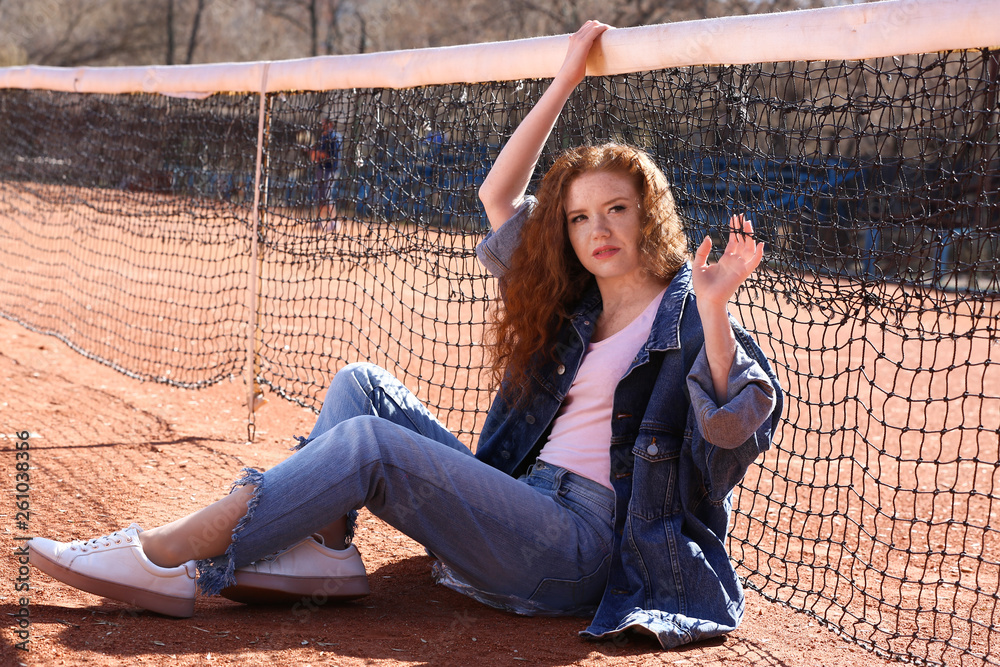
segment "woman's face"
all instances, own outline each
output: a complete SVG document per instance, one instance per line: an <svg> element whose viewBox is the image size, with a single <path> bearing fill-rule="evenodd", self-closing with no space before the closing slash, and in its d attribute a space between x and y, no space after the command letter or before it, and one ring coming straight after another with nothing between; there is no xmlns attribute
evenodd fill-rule
<svg viewBox="0 0 1000 667"><path fill-rule="evenodd" d="M646 279L639 248L641 217L640 196L632 177L624 172L592 171L583 173L570 183L566 191L564 205L568 237L577 257L584 267L596 277L599 287L616 282L642 281Z"/></svg>

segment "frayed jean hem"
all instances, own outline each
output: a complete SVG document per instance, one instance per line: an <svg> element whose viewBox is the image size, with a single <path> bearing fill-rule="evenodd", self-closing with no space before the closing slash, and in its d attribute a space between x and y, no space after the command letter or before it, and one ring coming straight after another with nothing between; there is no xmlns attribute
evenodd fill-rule
<svg viewBox="0 0 1000 667"><path fill-rule="evenodd" d="M263 473L251 468L244 468L242 477L232 484L230 493L237 488L250 484L255 487L247 506L247 512L238 522L232 532L231 542L223 555L197 561L198 587L202 595L218 595L223 589L236 584L235 565L233 559L240 534L252 519L254 511L260 500L264 484ZM347 524L345 534L345 546L353 540L358 514L357 510L351 510L347 515ZM287 545L274 549L276 553Z"/></svg>
<svg viewBox="0 0 1000 667"><path fill-rule="evenodd" d="M251 519L263 489L263 476L261 472L251 468L245 468L241 471L245 474L231 485L230 493L237 488L249 484L254 485L255 488L247 504L247 512L238 522L232 532L231 542L223 555L197 561L198 581L198 589L205 595L216 595L223 589L236 583L234 572L235 568L233 557L240 533Z"/></svg>

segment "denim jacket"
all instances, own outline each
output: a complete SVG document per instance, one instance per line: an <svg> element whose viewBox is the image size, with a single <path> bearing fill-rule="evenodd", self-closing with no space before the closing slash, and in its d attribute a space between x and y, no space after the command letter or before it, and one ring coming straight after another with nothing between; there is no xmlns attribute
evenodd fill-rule
<svg viewBox="0 0 1000 667"><path fill-rule="evenodd" d="M723 634L736 628L744 613L744 592L725 548L734 488L756 457L770 446L782 408L782 391L761 349L738 323L732 322L738 345L729 377L728 402L720 408L716 403L691 282L690 264L678 270L661 302L648 339L616 387L613 402L610 482L615 493L614 542L609 580L591 625L580 634L591 639L610 638L632 628L653 633L665 649ZM531 372L527 403L514 409L501 399L495 401L485 421L475 456L512 476L520 476L537 458L552 422L573 381L603 305L596 288L582 298L569 323L558 334L555 360L541 360ZM510 221L484 239L476 250L481 261L497 278L502 276L534 202L530 198Z"/></svg>

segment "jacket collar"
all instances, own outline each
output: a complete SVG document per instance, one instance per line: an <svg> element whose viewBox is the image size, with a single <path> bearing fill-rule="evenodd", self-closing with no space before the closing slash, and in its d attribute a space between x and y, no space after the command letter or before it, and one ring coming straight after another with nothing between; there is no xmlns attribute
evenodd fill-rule
<svg viewBox="0 0 1000 667"><path fill-rule="evenodd" d="M693 293L692 282L692 268L690 262L686 262L678 270L668 287L661 302L652 326L650 337L647 343L646 349L661 351L681 348L680 322L684 313L684 309Z"/></svg>
<svg viewBox="0 0 1000 667"><path fill-rule="evenodd" d="M692 268L690 262L686 262L679 269L669 284L657 311L648 340L640 356L645 356L645 352L654 351L662 351L680 348L680 322L686 305L692 292ZM595 284L584 295L574 312L572 319L573 325L587 345L591 336L597 319L603 308L600 292Z"/></svg>

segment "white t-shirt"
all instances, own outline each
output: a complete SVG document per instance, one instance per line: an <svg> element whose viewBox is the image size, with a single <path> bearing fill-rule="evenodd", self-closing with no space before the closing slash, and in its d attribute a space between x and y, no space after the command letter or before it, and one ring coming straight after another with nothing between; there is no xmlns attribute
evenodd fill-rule
<svg viewBox="0 0 1000 667"><path fill-rule="evenodd" d="M539 455L540 460L584 476L610 488L610 454L611 424L614 392L618 383L648 338L658 308L666 289L663 290L639 316L623 329L607 339L589 345L573 383L554 420L550 435Z"/></svg>

